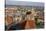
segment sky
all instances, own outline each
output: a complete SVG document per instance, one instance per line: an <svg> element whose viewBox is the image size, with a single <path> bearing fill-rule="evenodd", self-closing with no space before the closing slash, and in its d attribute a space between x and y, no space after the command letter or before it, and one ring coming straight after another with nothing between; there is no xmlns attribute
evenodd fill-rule
<svg viewBox="0 0 46 31"><path fill-rule="evenodd" d="M40 1L42 0L38 1L38 0L35 1L31 0L33 1L24 0L26 1L20 0L6 0L6 5L18 5L29 6L44 6L43 2ZM36 1L37 1L37 2L36 3Z"/></svg>
<svg viewBox="0 0 46 31"><path fill-rule="evenodd" d="M6 0L9 1L27 1L38 2L44 2L44 0Z"/></svg>

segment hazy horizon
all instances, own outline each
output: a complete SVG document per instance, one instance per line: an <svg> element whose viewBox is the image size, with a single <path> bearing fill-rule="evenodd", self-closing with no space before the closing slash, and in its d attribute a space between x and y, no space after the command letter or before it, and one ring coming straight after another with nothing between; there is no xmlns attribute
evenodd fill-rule
<svg viewBox="0 0 46 31"><path fill-rule="evenodd" d="M28 2L24 1L6 1L6 5L15 5L26 6L44 6L44 3L38 2L30 2L26 1Z"/></svg>

